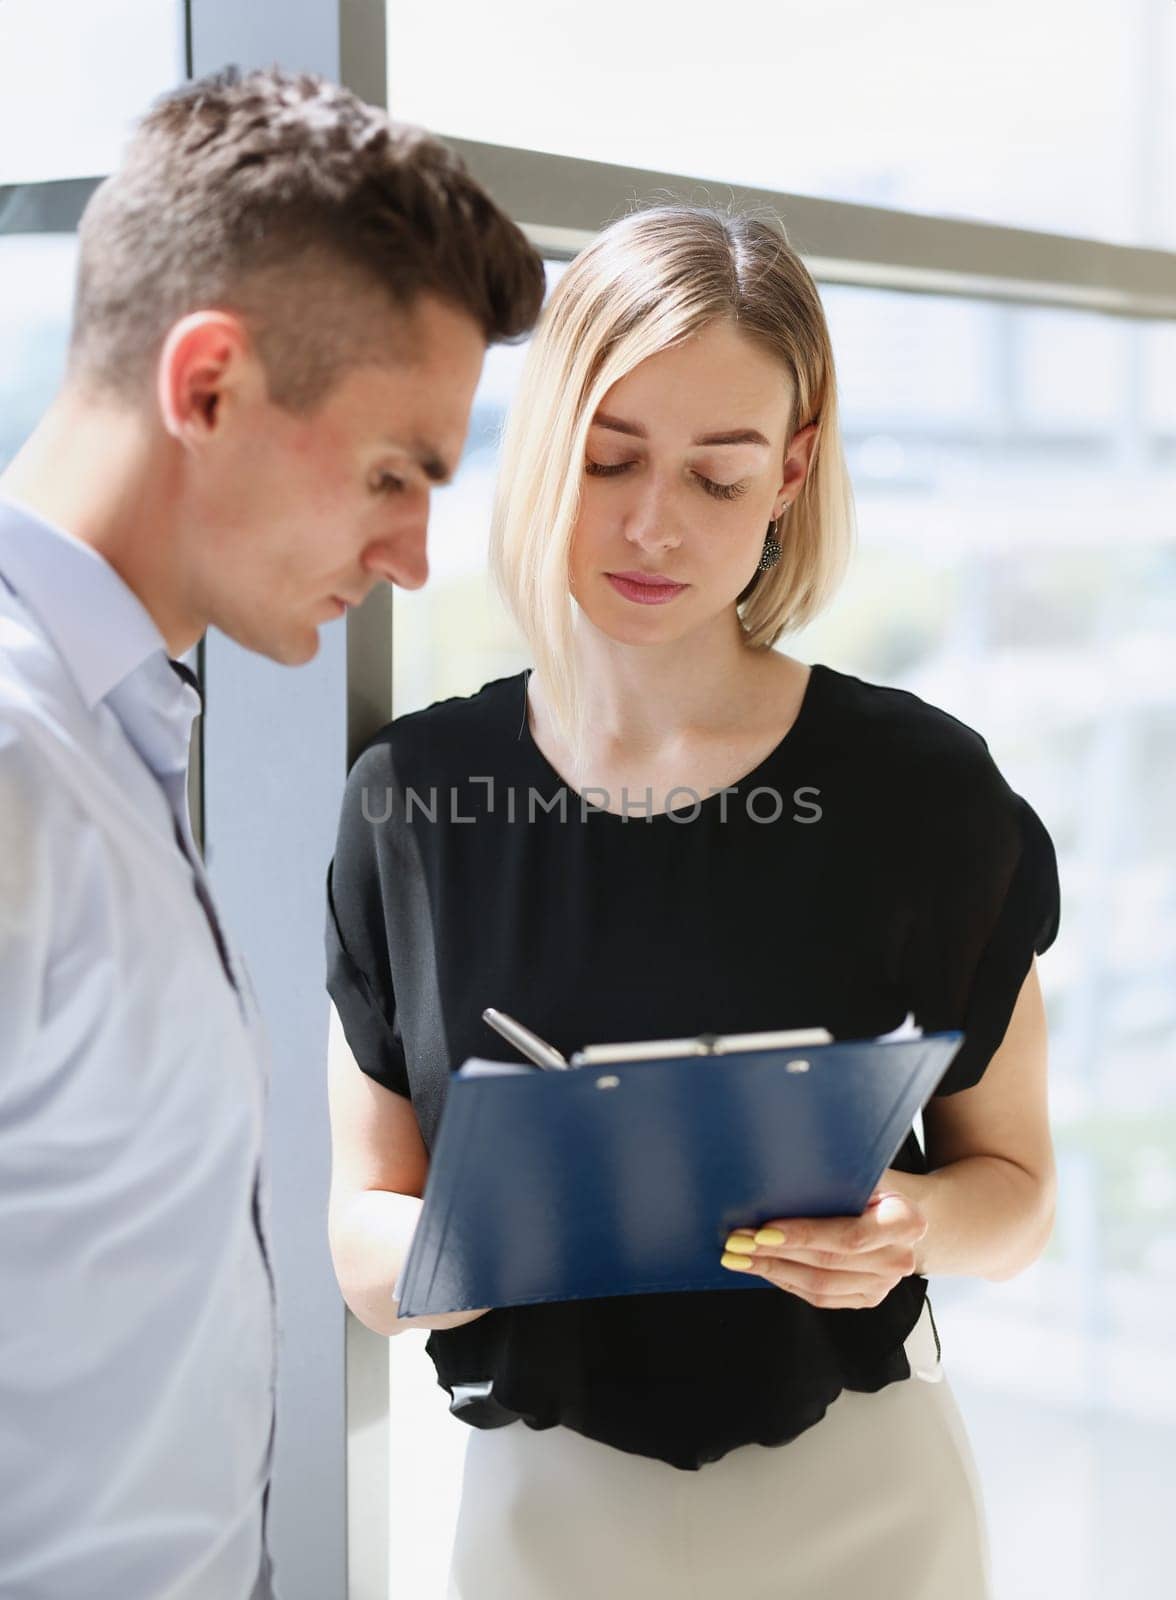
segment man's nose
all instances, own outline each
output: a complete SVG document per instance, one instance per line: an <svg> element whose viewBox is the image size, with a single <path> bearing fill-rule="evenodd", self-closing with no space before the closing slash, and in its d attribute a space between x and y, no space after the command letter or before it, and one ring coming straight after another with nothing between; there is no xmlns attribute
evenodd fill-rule
<svg viewBox="0 0 1176 1600"><path fill-rule="evenodd" d="M428 518L427 513L401 529L396 534L369 547L364 557L363 566L379 578L407 590L419 589L426 583L428 576L427 535Z"/></svg>

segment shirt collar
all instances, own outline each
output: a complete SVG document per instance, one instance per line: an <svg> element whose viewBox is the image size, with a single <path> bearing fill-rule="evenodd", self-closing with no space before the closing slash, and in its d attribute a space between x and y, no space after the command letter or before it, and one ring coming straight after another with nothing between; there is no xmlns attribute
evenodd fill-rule
<svg viewBox="0 0 1176 1600"><path fill-rule="evenodd" d="M73 676L90 711L157 651L166 657L165 640L145 607L111 565L94 549L10 499L0 496L0 578L4 579L44 629Z"/></svg>

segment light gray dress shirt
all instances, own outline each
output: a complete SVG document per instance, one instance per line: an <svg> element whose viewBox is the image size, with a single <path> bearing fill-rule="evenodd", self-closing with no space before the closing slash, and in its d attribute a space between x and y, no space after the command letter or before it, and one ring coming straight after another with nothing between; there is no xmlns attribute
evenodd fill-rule
<svg viewBox="0 0 1176 1600"><path fill-rule="evenodd" d="M274 1301L265 1240L264 1128L267 1063L254 999L241 959L220 931L187 816L187 760L198 695L171 667L160 632L137 597L97 552L9 501L0 500L0 1595L6 1600L243 1600L269 1591L263 1527L273 1432Z"/></svg>

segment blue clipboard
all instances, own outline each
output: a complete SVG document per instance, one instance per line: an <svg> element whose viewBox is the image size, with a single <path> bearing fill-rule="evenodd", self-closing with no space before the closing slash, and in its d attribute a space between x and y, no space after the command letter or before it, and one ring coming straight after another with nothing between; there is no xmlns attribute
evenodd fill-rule
<svg viewBox="0 0 1176 1600"><path fill-rule="evenodd" d="M520 1064L470 1060L452 1076L431 1161L421 1213L398 1287L401 1317L624 1294L706 1290L754 1291L771 1285L718 1264L727 1233L777 1217L859 1215L963 1040L959 1031L898 1041L845 1041L781 1049L610 1063L555 1073Z"/></svg>

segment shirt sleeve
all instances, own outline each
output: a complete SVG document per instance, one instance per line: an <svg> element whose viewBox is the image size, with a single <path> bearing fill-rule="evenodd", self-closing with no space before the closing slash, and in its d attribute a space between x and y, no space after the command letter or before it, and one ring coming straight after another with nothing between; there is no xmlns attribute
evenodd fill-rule
<svg viewBox="0 0 1176 1600"><path fill-rule="evenodd" d="M938 1097L973 1087L1002 1043L1019 994L1034 959L1054 943L1060 922L1060 894L1055 853L1051 838L1033 808L1008 786L978 735L975 749L953 767L950 782L939 789L924 823L922 861L914 903L914 917L906 953L906 985L915 1019L926 1032L960 1028L966 1036L935 1092Z"/></svg>
<svg viewBox="0 0 1176 1600"><path fill-rule="evenodd" d="M385 803L387 755L379 745L365 750L353 767L345 789L334 857L327 872L326 958L327 987L358 1065L368 1076L394 1092L411 1098L405 1053L395 1006L382 877L387 871L387 852L382 848L388 808Z"/></svg>

